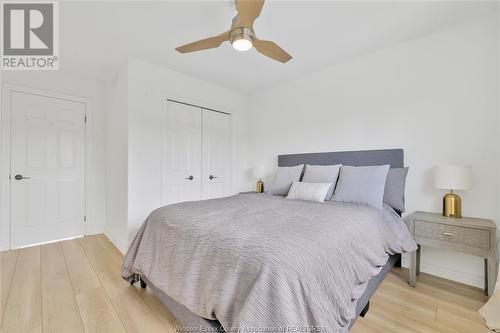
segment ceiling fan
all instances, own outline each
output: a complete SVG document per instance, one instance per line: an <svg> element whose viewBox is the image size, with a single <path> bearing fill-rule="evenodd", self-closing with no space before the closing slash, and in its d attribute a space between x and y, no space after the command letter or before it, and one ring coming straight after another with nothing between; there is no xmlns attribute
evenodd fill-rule
<svg viewBox="0 0 500 333"><path fill-rule="evenodd" d="M179 53L186 53L208 49L219 47L224 41L230 41L234 49L241 51L246 51L254 47L258 52L279 62L285 63L293 58L289 54L272 41L261 40L256 38L253 27L254 21L259 17L265 0L236 0L236 9L238 13L233 19L230 30L216 36L204 39L175 48Z"/></svg>

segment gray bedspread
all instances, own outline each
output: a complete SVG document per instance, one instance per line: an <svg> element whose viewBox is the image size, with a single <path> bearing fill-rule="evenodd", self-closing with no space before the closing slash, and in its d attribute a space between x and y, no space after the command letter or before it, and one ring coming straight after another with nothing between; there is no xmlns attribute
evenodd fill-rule
<svg viewBox="0 0 500 333"><path fill-rule="evenodd" d="M349 321L355 317L356 300L361 296L369 279L378 273L390 254L412 251L417 247L401 219L388 209L380 210L366 206L333 202L318 203L289 200L264 195L246 194L211 200L180 203L160 208L151 213L138 232L124 259L122 277L130 281L139 273L173 299L201 317L219 320L226 330L268 331L291 330L337 332L346 332Z"/></svg>

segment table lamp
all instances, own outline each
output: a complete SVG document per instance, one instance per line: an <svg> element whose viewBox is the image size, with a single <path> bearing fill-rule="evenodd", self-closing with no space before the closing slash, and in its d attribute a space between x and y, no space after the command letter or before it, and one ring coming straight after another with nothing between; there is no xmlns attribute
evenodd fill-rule
<svg viewBox="0 0 500 333"><path fill-rule="evenodd" d="M433 167L434 181L434 187L436 188L449 190L449 193L446 194L443 199L443 216L449 217L460 218L462 217L461 212L461 199L458 195L454 193L454 190L466 190L471 188L472 182L472 170L471 166L446 165L444 166L437 166Z"/></svg>
<svg viewBox="0 0 500 333"><path fill-rule="evenodd" d="M259 193L263 193L264 191L264 184L262 180L262 179L264 175L264 171L263 167L259 165L260 166L255 166L253 169L253 174L254 178L258 179L257 183L256 184L256 192Z"/></svg>

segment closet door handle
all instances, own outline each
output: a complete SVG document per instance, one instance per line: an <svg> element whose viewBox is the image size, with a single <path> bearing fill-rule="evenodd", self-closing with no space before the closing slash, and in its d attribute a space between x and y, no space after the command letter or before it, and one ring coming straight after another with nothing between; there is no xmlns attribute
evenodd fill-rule
<svg viewBox="0 0 500 333"><path fill-rule="evenodd" d="M211 175L209 175L209 179L211 180L217 178L218 178L218 177Z"/></svg>
<svg viewBox="0 0 500 333"><path fill-rule="evenodd" d="M185 178L187 180L193 180L194 178L191 174L190 176Z"/></svg>

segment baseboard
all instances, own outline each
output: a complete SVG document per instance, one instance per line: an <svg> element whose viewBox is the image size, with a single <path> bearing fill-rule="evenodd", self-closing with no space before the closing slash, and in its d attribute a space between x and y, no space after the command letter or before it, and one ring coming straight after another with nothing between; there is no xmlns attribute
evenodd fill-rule
<svg viewBox="0 0 500 333"><path fill-rule="evenodd" d="M481 275L464 272L453 270L440 266L421 261L420 266L420 271L428 274L444 278L450 280L462 283L480 288L484 288L484 277ZM409 266L409 260L403 257L402 266L408 268Z"/></svg>
<svg viewBox="0 0 500 333"><path fill-rule="evenodd" d="M106 230L104 233L107 238L114 244L123 255L125 255L127 251L127 246L123 245L119 240L119 237L112 232L111 230Z"/></svg>

